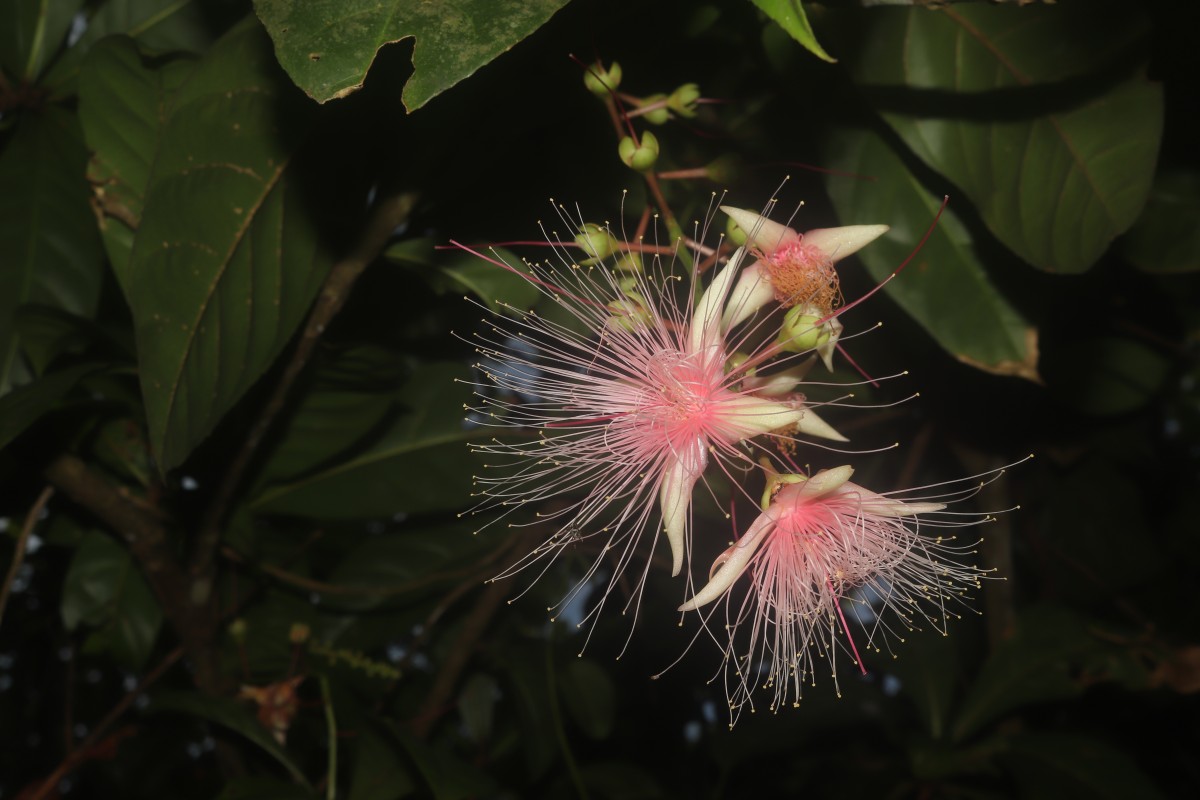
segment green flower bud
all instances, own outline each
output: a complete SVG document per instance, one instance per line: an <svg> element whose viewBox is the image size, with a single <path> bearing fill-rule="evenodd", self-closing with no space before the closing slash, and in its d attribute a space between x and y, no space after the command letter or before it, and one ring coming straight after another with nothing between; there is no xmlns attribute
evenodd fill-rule
<svg viewBox="0 0 1200 800"><path fill-rule="evenodd" d="M607 228L595 223L586 223L581 226L578 234L574 238L575 244L579 247L592 259L605 259L619 251L620 243Z"/></svg>
<svg viewBox="0 0 1200 800"><path fill-rule="evenodd" d="M735 154L727 154L716 159L705 166L706 177L716 183L726 185L735 182L742 169L742 158Z"/></svg>
<svg viewBox="0 0 1200 800"><path fill-rule="evenodd" d="M702 95L697 84L693 83L687 83L677 88L670 96L667 101L668 108L683 117L690 118L695 117L697 102Z"/></svg>
<svg viewBox="0 0 1200 800"><path fill-rule="evenodd" d="M622 298L609 302L606 307L614 315L607 320L606 325L621 328L628 331L633 331L645 326L651 322L653 318L651 312L647 310L647 305L644 297L639 293L632 291L625 291Z"/></svg>
<svg viewBox="0 0 1200 800"><path fill-rule="evenodd" d="M739 367L749 358L748 354L739 351L727 358L725 372L728 373L733 371ZM754 377L757 369L752 367L745 372L745 377Z"/></svg>
<svg viewBox="0 0 1200 800"><path fill-rule="evenodd" d="M626 136L621 140L618 150L621 160L633 169L642 172L648 171L653 168L659 153L659 145L655 136L649 132L643 132L640 144L636 143L632 137Z"/></svg>
<svg viewBox="0 0 1200 800"><path fill-rule="evenodd" d="M620 84L622 77L622 71L620 65L614 61L607 70L600 64L591 65L584 71L584 84L589 91L602 98L607 97L611 91L615 91Z"/></svg>
<svg viewBox="0 0 1200 800"><path fill-rule="evenodd" d="M776 342L784 351L801 353L816 349L830 340L830 329L825 325L817 326L821 319L816 309L809 306L795 306L787 311Z"/></svg>
<svg viewBox="0 0 1200 800"><path fill-rule="evenodd" d="M658 105L640 115L648 124L658 125L665 124L670 118L670 111L668 107L669 100L665 94L654 94L643 99L639 107L642 108L653 105Z"/></svg>
<svg viewBox="0 0 1200 800"><path fill-rule="evenodd" d="M309 638L311 634L311 629L306 623L292 623L289 632L289 641L295 645L304 644Z"/></svg>
<svg viewBox="0 0 1200 800"><path fill-rule="evenodd" d="M248 624L244 618L239 617L231 621L227 629L230 636L233 640L239 644L245 642L248 631Z"/></svg>

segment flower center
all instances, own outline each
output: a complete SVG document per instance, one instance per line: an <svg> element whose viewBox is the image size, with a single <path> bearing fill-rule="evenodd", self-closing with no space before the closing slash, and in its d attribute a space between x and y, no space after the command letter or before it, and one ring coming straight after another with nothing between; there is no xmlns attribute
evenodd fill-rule
<svg viewBox="0 0 1200 800"><path fill-rule="evenodd" d="M770 276L776 299L786 308L801 303L814 305L827 315L841 301L838 276L832 262L819 247L805 244L802 238L785 244L764 258Z"/></svg>

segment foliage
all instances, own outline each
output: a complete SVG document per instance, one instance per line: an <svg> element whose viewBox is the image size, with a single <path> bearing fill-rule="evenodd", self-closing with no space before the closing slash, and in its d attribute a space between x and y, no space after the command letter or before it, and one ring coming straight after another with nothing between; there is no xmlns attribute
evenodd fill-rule
<svg viewBox="0 0 1200 800"><path fill-rule="evenodd" d="M0 598L0 795L218 798L721 797L756 792L905 797L1194 796L1200 616L1190 582L1200 564L1193 513L1200 466L1199 161L1196 152L1197 11L1190 2L888 3L801 0L446 2L431 16L422 3L153 0L0 0L0 550L11 567ZM931 484L1037 455L981 490L972 510L1016 508L988 528L980 559L1000 571L949 640L927 631L867 660L872 672L808 690L799 708L745 717L729 731L713 642L675 612L679 592L657 560L637 609L576 628L579 607L546 617L593 561L583 544L545 569L489 583L546 536L531 514L468 516L480 429L464 415L478 358L469 343L494 314L540 302L524 279L448 244L505 243L506 263L545 257L537 242L573 238L556 209L636 235L645 209L660 215L644 241L671 242L706 217L714 190L739 207L775 207L802 229L885 222L886 237L838 266L846 299L861 297L905 265L878 296L846 313L847 331L885 330L844 342L867 375L913 374L853 391L874 410L856 419L855 448L885 448L861 474L886 487ZM693 511L699 526L724 522L726 475Z"/></svg>

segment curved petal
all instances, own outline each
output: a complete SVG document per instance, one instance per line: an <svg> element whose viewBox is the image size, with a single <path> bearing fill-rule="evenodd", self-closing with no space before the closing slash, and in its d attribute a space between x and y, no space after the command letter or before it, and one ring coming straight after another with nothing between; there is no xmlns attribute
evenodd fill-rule
<svg viewBox="0 0 1200 800"><path fill-rule="evenodd" d="M720 207L746 233L748 244L765 252L773 252L783 245L801 238L800 234L793 229L764 217L756 212L729 206Z"/></svg>
<svg viewBox="0 0 1200 800"><path fill-rule="evenodd" d="M853 254L889 230L889 225L856 225L822 229L815 229L804 233L803 237L805 244L817 246L834 262Z"/></svg>
<svg viewBox="0 0 1200 800"><path fill-rule="evenodd" d="M689 600L678 607L677 611L684 612L697 609L723 596L746 568L765 536L774 529L775 519L773 513L765 512L758 517L741 539L722 553L714 563L719 565L716 571L712 574L708 583Z"/></svg>
<svg viewBox="0 0 1200 800"><path fill-rule="evenodd" d="M676 577L681 571L685 552L686 534L692 492L697 481L701 476L707 463L707 452L702 441L697 441L688 451L680 454L666 465L660 488L660 502L664 529L672 555L672 575Z"/></svg>

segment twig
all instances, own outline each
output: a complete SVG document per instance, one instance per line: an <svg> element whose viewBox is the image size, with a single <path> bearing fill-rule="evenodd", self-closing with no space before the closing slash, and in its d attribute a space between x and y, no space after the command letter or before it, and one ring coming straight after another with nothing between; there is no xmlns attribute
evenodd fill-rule
<svg viewBox="0 0 1200 800"><path fill-rule="evenodd" d="M28 540L37 521L49 500L55 492L52 486L46 486L39 495L30 509L17 539L14 549L13 558L3 584L0 594L0 622L2 622L8 599L26 552Z"/></svg>
<svg viewBox="0 0 1200 800"><path fill-rule="evenodd" d="M205 602L213 589L217 553L224 521L234 497L242 487L242 481L260 446L284 406L291 388L307 364L318 341L346 301L354 284L369 264L377 258L398 226L407 218L416 202L416 195L409 193L402 193L384 199L374 209L357 244L349 255L333 266L310 313L303 332L273 392L248 434L241 448L229 466L204 516L188 563L192 581L191 594L194 602Z"/></svg>
<svg viewBox="0 0 1200 800"><path fill-rule="evenodd" d="M160 678L173 665L183 656L183 648L177 648L170 653L110 710L78 747L71 751L43 781L38 788L27 800L44 800L58 785L61 780L87 758L92 749L107 731L146 689Z"/></svg>

